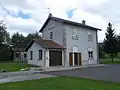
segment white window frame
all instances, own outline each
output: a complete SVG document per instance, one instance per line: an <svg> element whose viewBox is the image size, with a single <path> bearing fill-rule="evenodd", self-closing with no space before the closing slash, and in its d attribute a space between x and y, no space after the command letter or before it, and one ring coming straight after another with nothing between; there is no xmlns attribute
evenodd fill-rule
<svg viewBox="0 0 120 90"><path fill-rule="evenodd" d="M88 32L88 41L92 41L92 33L90 32Z"/></svg>
<svg viewBox="0 0 120 90"><path fill-rule="evenodd" d="M30 51L30 60L33 60L33 51Z"/></svg>
<svg viewBox="0 0 120 90"><path fill-rule="evenodd" d="M50 39L53 39L53 32L51 30L50 35Z"/></svg>
<svg viewBox="0 0 120 90"><path fill-rule="evenodd" d="M78 30L77 29L73 29L72 32L72 39L77 40L78 40Z"/></svg>
<svg viewBox="0 0 120 90"><path fill-rule="evenodd" d="M93 49L92 48L88 48L88 59L90 59L88 60L93 59Z"/></svg>
<svg viewBox="0 0 120 90"><path fill-rule="evenodd" d="M42 60L42 55L43 57L42 53L43 51L42 50L38 50L38 60Z"/></svg>

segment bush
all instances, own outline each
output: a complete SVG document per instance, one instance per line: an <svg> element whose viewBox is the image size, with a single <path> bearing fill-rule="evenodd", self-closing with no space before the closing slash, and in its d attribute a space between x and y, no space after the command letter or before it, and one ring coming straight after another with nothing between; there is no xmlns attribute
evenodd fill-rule
<svg viewBox="0 0 120 90"><path fill-rule="evenodd" d="M11 59L11 48L7 45L0 45L0 61L10 61Z"/></svg>

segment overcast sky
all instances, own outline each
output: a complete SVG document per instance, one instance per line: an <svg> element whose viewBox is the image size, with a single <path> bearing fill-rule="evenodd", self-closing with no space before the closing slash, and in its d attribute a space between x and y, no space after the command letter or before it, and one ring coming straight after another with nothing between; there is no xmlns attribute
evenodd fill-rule
<svg viewBox="0 0 120 90"><path fill-rule="evenodd" d="M23 35L27 35L28 33L32 33L38 31L40 31L39 30L47 18L49 13L48 7L49 9L50 7L50 12L54 15L52 16L59 17L65 19L73 20L74 21L81 22L83 19L86 20L86 24L99 28L103 29L102 30L101 32L98 32L98 37L99 41L103 41L105 34L104 35L108 22L111 22L116 30L116 33L119 34L120 28L120 18L119 20L120 14L120 9L119 11L120 5L119 6L120 1L118 0L0 0L0 19L3 19L4 16L4 21L6 24L8 29L7 30L11 35L16 32L19 32L23 34Z"/></svg>

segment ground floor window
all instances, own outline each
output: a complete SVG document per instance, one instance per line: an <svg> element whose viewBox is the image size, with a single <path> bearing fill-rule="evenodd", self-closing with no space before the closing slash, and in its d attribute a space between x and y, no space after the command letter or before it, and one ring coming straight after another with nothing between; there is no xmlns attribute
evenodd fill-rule
<svg viewBox="0 0 120 90"><path fill-rule="evenodd" d="M93 59L93 50L94 49L90 48L88 50L88 59Z"/></svg>
<svg viewBox="0 0 120 90"><path fill-rule="evenodd" d="M38 50L39 58L39 60L42 60L42 50Z"/></svg>
<svg viewBox="0 0 120 90"><path fill-rule="evenodd" d="M25 52L24 57L25 59L27 56Z"/></svg>
<svg viewBox="0 0 120 90"><path fill-rule="evenodd" d="M89 59L92 59L93 57L93 51L88 51L88 55Z"/></svg>
<svg viewBox="0 0 120 90"><path fill-rule="evenodd" d="M19 58L20 56L20 54L18 53L16 53L16 58Z"/></svg>
<svg viewBox="0 0 120 90"><path fill-rule="evenodd" d="M30 60L34 59L33 58L33 51L30 51Z"/></svg>

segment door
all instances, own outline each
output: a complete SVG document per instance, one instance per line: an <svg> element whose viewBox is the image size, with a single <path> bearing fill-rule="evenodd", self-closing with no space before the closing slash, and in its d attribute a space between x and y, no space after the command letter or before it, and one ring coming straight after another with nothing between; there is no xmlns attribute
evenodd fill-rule
<svg viewBox="0 0 120 90"><path fill-rule="evenodd" d="M62 65L62 51L56 51L52 50L54 51L50 50L49 55L50 53L50 66L55 66L59 65L57 66Z"/></svg>
<svg viewBox="0 0 120 90"><path fill-rule="evenodd" d="M75 66L78 66L79 65L78 60L78 53L74 53L74 62Z"/></svg>
<svg viewBox="0 0 120 90"><path fill-rule="evenodd" d="M69 65L72 66L73 64L73 57L72 53L69 53Z"/></svg>

